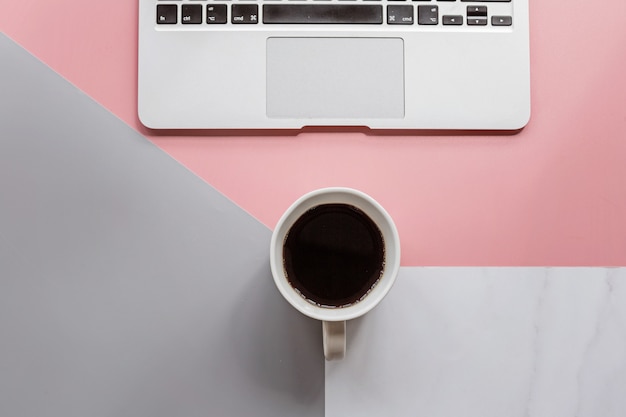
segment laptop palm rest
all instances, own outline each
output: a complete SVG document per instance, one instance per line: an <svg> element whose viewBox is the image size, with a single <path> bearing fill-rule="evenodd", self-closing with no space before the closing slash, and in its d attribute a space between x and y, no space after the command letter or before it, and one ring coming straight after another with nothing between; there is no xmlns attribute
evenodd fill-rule
<svg viewBox="0 0 626 417"><path fill-rule="evenodd" d="M272 37L267 39L266 115L270 118L296 118L319 119L348 118L404 118L404 49L403 40L398 38L292 38Z"/></svg>

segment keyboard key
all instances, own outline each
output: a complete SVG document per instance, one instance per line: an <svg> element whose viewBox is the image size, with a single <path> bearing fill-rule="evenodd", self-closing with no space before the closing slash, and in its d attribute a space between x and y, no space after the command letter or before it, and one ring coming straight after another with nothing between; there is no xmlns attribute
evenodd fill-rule
<svg viewBox="0 0 626 417"><path fill-rule="evenodd" d="M460 0L463 2L471 2L475 3L490 2L511 2L511 0Z"/></svg>
<svg viewBox="0 0 626 417"><path fill-rule="evenodd" d="M225 24L227 21L227 6L224 4L212 4L207 6L206 24Z"/></svg>
<svg viewBox="0 0 626 417"><path fill-rule="evenodd" d="M487 24L487 19L485 18L469 18L468 16L467 20L467 24L471 26L486 26Z"/></svg>
<svg viewBox="0 0 626 417"><path fill-rule="evenodd" d="M420 5L418 8L418 25L438 25L438 6L424 5Z"/></svg>
<svg viewBox="0 0 626 417"><path fill-rule="evenodd" d="M463 16L461 15L445 15L442 17L442 21L443 25L462 25L463 23Z"/></svg>
<svg viewBox="0 0 626 417"><path fill-rule="evenodd" d="M492 16L491 21L492 26L511 26L512 24L512 17L510 16Z"/></svg>
<svg viewBox="0 0 626 417"><path fill-rule="evenodd" d="M485 6L468 6L467 9L467 16L470 17L486 17L487 15L487 7Z"/></svg>
<svg viewBox="0 0 626 417"><path fill-rule="evenodd" d="M234 24L258 24L258 6L255 4L233 4L231 12L231 22Z"/></svg>
<svg viewBox="0 0 626 417"><path fill-rule="evenodd" d="M387 24L403 24L410 25L414 23L413 5L391 5L387 7Z"/></svg>
<svg viewBox="0 0 626 417"><path fill-rule="evenodd" d="M382 5L324 4L265 4L263 7L263 23L270 24L278 24L282 23L291 24L383 24Z"/></svg>
<svg viewBox="0 0 626 417"><path fill-rule="evenodd" d="M181 20L183 24L202 24L202 5L198 4L184 4L182 7L182 13Z"/></svg>
<svg viewBox="0 0 626 417"><path fill-rule="evenodd" d="M157 9L156 24L177 24L177 5L157 5Z"/></svg>

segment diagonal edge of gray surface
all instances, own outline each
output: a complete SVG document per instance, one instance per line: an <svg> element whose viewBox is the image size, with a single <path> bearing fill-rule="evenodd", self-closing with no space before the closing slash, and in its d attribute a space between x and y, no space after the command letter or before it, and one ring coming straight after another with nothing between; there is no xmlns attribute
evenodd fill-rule
<svg viewBox="0 0 626 417"><path fill-rule="evenodd" d="M324 414L324 369L319 324L295 312L274 288L268 263L269 230L5 36L0 34L0 281L0 415L62 416L243 416L318 416Z"/></svg>

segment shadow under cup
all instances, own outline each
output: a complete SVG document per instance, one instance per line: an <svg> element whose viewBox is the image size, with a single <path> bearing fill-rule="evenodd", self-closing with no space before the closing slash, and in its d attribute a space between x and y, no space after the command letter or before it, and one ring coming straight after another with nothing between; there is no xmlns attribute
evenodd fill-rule
<svg viewBox="0 0 626 417"><path fill-rule="evenodd" d="M376 306L383 298L394 283L400 265L400 244L397 230L390 216L374 199L359 191L347 188L328 188L311 192L298 199L282 216L273 232L270 250L272 273L278 289L288 302L305 315L326 322L341 322L361 316Z"/></svg>

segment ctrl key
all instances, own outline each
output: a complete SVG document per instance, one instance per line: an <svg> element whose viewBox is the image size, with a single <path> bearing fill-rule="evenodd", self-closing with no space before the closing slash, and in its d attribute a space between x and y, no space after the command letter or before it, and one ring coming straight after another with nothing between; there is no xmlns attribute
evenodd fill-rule
<svg viewBox="0 0 626 417"><path fill-rule="evenodd" d="M177 24L177 5L157 5L157 9L156 24Z"/></svg>

